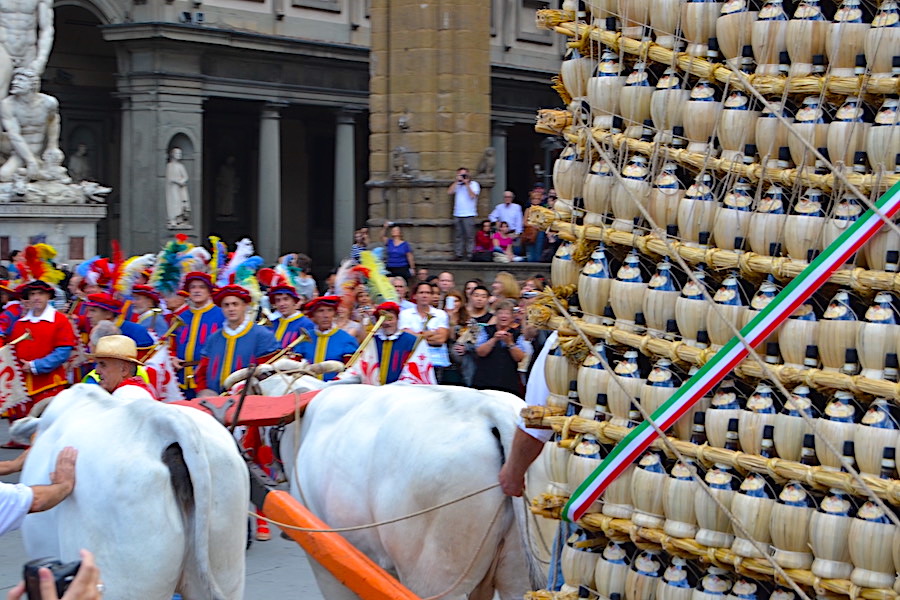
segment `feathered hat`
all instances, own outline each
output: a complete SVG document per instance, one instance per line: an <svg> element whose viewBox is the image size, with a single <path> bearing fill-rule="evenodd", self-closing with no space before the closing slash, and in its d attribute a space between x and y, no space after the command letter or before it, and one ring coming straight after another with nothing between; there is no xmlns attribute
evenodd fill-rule
<svg viewBox="0 0 900 600"><path fill-rule="evenodd" d="M181 287L181 281L184 271L185 254L193 247L188 243L186 235L178 234L176 239L168 242L156 256L152 274L148 284L164 297L176 294Z"/></svg>
<svg viewBox="0 0 900 600"><path fill-rule="evenodd" d="M21 253L22 259L17 264L17 269L25 282L23 289L25 293L32 289L39 289L53 293L53 285L62 281L66 275L51 262L58 252L49 244L39 243L28 247Z"/></svg>

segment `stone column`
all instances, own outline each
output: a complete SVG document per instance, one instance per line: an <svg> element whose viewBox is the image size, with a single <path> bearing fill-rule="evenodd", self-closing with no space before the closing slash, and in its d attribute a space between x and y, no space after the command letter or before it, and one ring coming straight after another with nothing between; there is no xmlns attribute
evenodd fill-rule
<svg viewBox="0 0 900 600"><path fill-rule="evenodd" d="M334 221L333 264L338 264L348 254L356 224L355 203L356 184L355 175L355 111L341 110L336 113L335 147L334 200Z"/></svg>
<svg viewBox="0 0 900 600"><path fill-rule="evenodd" d="M494 184L491 194L491 208L495 206L503 201L503 193L507 187L507 129L512 124L505 122L494 122L492 126L491 137L491 145L494 149L495 153ZM524 189L519 194L520 199L524 198Z"/></svg>
<svg viewBox="0 0 900 600"><path fill-rule="evenodd" d="M267 263L276 262L281 250L281 162L280 139L280 111L284 106L266 103L261 110L259 133L258 206L257 229L255 240L256 252L264 258Z"/></svg>
<svg viewBox="0 0 900 600"><path fill-rule="evenodd" d="M419 0L372 0L370 15L372 36L370 71L369 206L370 226L377 229L386 220L392 220L405 227L406 239L413 244L417 258L426 259L445 259L453 256L453 200L446 192L459 166L467 166L473 174L490 140L490 3L483 0L436 0L424 3ZM489 201L491 184L482 186L481 205Z"/></svg>

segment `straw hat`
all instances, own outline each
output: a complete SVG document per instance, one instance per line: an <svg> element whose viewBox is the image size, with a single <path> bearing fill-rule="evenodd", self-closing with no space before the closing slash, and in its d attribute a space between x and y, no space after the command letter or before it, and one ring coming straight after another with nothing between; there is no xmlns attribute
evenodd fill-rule
<svg viewBox="0 0 900 600"><path fill-rule="evenodd" d="M91 356L92 359L109 358L127 361L139 365L143 364L137 358L137 349L135 341L128 337L123 335L108 335L99 339L96 346L95 351Z"/></svg>

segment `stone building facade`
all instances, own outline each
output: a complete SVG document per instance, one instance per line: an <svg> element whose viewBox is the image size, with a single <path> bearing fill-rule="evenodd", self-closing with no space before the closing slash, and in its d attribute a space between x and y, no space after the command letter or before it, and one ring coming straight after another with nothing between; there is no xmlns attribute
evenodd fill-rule
<svg viewBox="0 0 900 600"><path fill-rule="evenodd" d="M547 5L533 0L437 0L427 3L402 0L63 0L55 5L56 39L42 87L61 101L63 150L71 158L83 144L82 166L97 180L116 188L109 202L109 216L100 226L101 249L113 237L132 253L152 251L177 232L167 230L165 200L166 162L172 148L182 149L193 216L189 234L196 240L212 232L231 242L244 235L255 238L260 252L270 261L283 251L302 251L327 262L346 253L353 229L368 221L375 226L387 218L414 227L406 236L435 257L448 251L445 225L451 214L445 188L457 166L467 164L474 172L486 147L492 147L496 157L492 189L514 188L523 201L544 156L533 128L535 109L559 104L548 85L564 49L559 38L534 27L534 11ZM484 215L500 194L487 190L482 195Z"/></svg>

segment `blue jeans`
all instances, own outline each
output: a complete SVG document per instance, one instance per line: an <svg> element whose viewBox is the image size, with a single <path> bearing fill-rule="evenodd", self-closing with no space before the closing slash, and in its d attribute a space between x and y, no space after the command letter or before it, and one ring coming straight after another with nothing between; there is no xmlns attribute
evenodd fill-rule
<svg viewBox="0 0 900 600"><path fill-rule="evenodd" d="M533 244L527 246L527 258L528 262L539 262L542 254L546 239L546 235L544 231L539 231Z"/></svg>
<svg viewBox="0 0 900 600"><path fill-rule="evenodd" d="M568 539L577 527L572 523L565 521L560 521L556 535L553 542L548 573L548 578L547 589L551 591L559 591L564 583L561 564L561 556L562 550L565 546Z"/></svg>

